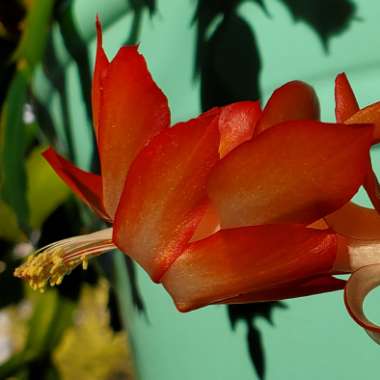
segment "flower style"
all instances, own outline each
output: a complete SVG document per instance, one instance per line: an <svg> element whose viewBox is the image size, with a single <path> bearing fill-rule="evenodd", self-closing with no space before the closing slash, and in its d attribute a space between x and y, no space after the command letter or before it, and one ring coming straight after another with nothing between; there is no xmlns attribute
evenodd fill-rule
<svg viewBox="0 0 380 380"><path fill-rule="evenodd" d="M93 119L102 175L91 174L75 167L51 148L43 154L57 173L81 199L112 227L87 235L70 238L50 245L38 251L16 270L16 275L24 278L36 289L60 283L64 275L81 263L86 267L88 258L117 247L141 265L155 282L162 283L180 311L187 311L210 304L246 303L277 300L342 289L347 283L332 276L338 273L345 273L372 263L370 275L380 270L380 262L375 253L376 243L366 244L367 234L378 234L371 222L380 223L376 211L363 209L349 202L362 184L379 205L376 180L371 169L369 149L376 140L377 128L373 113L358 109L353 95L347 95L350 85L337 86L337 124L319 122L319 104L313 88L296 80L276 89L262 111L258 102L240 102L213 109L196 118L170 127L170 115L166 98L151 78L143 58L134 46L122 47L110 63L103 50L101 26L97 21L98 40L92 92ZM363 267L353 274L346 287L346 301L351 315L362 324L361 297L373 285ZM368 229L351 223L351 213L364 212ZM372 331L373 326L363 325Z"/></svg>

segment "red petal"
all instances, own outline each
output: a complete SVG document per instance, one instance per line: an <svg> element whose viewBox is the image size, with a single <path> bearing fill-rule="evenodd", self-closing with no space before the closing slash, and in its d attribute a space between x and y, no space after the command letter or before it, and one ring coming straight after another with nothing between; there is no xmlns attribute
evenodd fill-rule
<svg viewBox="0 0 380 380"><path fill-rule="evenodd" d="M98 17L96 18L97 38L97 46L95 66L94 70L92 86L92 105L93 119L94 129L96 136L98 136L99 122L99 116L103 87L103 82L106 75L109 63L106 55L103 49L102 44L102 29L101 24Z"/></svg>
<svg viewBox="0 0 380 380"><path fill-rule="evenodd" d="M374 124L375 128L374 130L373 143L380 143L380 102L377 102L366 107L353 114L350 118L345 121L345 123L350 124Z"/></svg>
<svg viewBox="0 0 380 380"><path fill-rule="evenodd" d="M163 131L140 153L132 165L115 219L114 230L114 239L120 249L136 260L151 276L154 281L159 281L163 274L182 251L192 236L204 213L208 204L206 190L206 183L210 170L218 158L219 137L217 117L210 115L206 115Z"/></svg>
<svg viewBox="0 0 380 380"><path fill-rule="evenodd" d="M216 232L220 229L220 219L216 209L214 205L210 202L204 214L193 235L191 241L196 241L202 239L211 235Z"/></svg>
<svg viewBox="0 0 380 380"><path fill-rule="evenodd" d="M380 215L375 210L363 207L362 207L351 202L346 204L331 214L325 217L325 219L329 226L336 232L344 236L357 239L366 240L375 240L380 239Z"/></svg>
<svg viewBox="0 0 380 380"><path fill-rule="evenodd" d="M315 230L296 225L269 225L263 226L247 227L221 231L203 240L192 243L172 265L163 278L163 284L173 298L179 310L186 311L248 293L267 293L269 289L278 288L309 277L329 272L335 259L336 251L336 240L335 235L328 231Z"/></svg>
<svg viewBox="0 0 380 380"><path fill-rule="evenodd" d="M351 316L358 324L364 328L373 340L380 344L380 326L377 325L368 320L364 313L363 308L364 300L368 293L379 285L380 285L380 264L373 264L361 268L352 274L345 288L345 303L348 311Z"/></svg>
<svg viewBox="0 0 380 380"><path fill-rule="evenodd" d="M349 82L345 73L340 73L342 74L337 75L335 82L335 101L336 105L335 110L336 118L337 122L341 123L344 122L360 109L359 108L356 98ZM357 122L353 122L356 124Z"/></svg>
<svg viewBox="0 0 380 380"><path fill-rule="evenodd" d="M246 294L222 301L223 304L242 304L258 302L267 302L287 299L306 296L328 292L339 290L344 288L346 281L338 279L329 275L321 275L323 276L318 276L304 280L292 283L288 285L277 288L269 289L265 291L248 293Z"/></svg>
<svg viewBox="0 0 380 380"><path fill-rule="evenodd" d="M380 213L380 185L376 176L376 175L371 167L365 179L364 183L364 187L375 209Z"/></svg>
<svg viewBox="0 0 380 380"><path fill-rule="evenodd" d="M240 144L251 139L257 122L261 114L259 102L246 101L236 103L223 107L219 120L220 140L221 138L219 150L220 156L223 157Z"/></svg>
<svg viewBox="0 0 380 380"><path fill-rule="evenodd" d="M84 171L78 168L58 154L51 148L49 148L42 154L58 175L72 190L76 194L102 218L108 221L110 219L103 207L102 198L102 186L101 177L97 175Z"/></svg>
<svg viewBox="0 0 380 380"><path fill-rule="evenodd" d="M276 126L259 135L254 139L240 146L219 162L212 171L208 187L210 198L218 209L223 227L234 227L273 223L310 223L334 211L348 202L362 184L369 167L369 152L372 136L372 126L358 127L322 123L310 121L293 121ZM349 170L342 170L346 165L350 162Z"/></svg>
<svg viewBox="0 0 380 380"><path fill-rule="evenodd" d="M304 82L298 81L293 81L287 83L273 92L263 111L262 116L255 130L255 134L258 134L275 125L286 121L297 120L319 120L320 112L318 99L313 88Z"/></svg>
<svg viewBox="0 0 380 380"><path fill-rule="evenodd" d="M136 46L121 48L109 66L105 80L100 114L99 145L103 183L104 203L106 209L112 218L116 210L130 165L141 149L163 128L169 125L170 116L166 98L154 82L148 70L143 56L138 53Z"/></svg>

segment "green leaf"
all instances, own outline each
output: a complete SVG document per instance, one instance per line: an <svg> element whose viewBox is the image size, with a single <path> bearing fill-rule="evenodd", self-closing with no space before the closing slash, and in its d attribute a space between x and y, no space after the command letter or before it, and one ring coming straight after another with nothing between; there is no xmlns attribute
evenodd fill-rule
<svg viewBox="0 0 380 380"><path fill-rule="evenodd" d="M44 159L41 154L45 148L43 147L37 147L30 154L26 162L27 188L26 193L27 206L29 210L28 225L33 229L40 229L46 218L60 205L66 200L70 193L69 188L63 183ZM19 242L27 239L19 226L16 214L8 204L0 200L0 239L12 242Z"/></svg>
<svg viewBox="0 0 380 380"><path fill-rule="evenodd" d="M11 242L18 242L26 239L25 235L20 229L18 225L16 216L14 212L10 206L4 202L0 200L0 239L5 240Z"/></svg>
<svg viewBox="0 0 380 380"><path fill-rule="evenodd" d="M32 2L25 22L25 28L19 45L14 55L15 60L25 60L32 71L37 64L41 61L44 51L47 38L49 34L50 23L54 2L54 0L40 0Z"/></svg>
<svg viewBox="0 0 380 380"><path fill-rule="evenodd" d="M16 74L11 83L2 110L0 125L0 174L1 194L2 198L14 211L17 217L19 225L26 230L28 226L28 209L26 197L26 177L24 163L25 131L25 126L22 119L23 109L26 99L26 94L28 82L27 74L25 70L19 69Z"/></svg>
<svg viewBox="0 0 380 380"><path fill-rule="evenodd" d="M27 196L30 212L30 217L29 222L32 229L39 229L46 218L68 197L70 193L69 189L56 174L50 166L41 155L45 148L37 147L30 155L27 162L26 167L28 179L28 192Z"/></svg>
<svg viewBox="0 0 380 380"><path fill-rule="evenodd" d="M23 119L23 110L27 97L27 92L34 68L42 59L50 26L50 21L53 8L54 0L40 0L32 2L26 18L24 31L13 58L18 61L17 71L10 84L1 113L0 128L0 182L2 199L14 210L20 227L25 231L29 230L28 221L28 208L26 196L26 177L24 163L24 159L26 136L26 131Z"/></svg>

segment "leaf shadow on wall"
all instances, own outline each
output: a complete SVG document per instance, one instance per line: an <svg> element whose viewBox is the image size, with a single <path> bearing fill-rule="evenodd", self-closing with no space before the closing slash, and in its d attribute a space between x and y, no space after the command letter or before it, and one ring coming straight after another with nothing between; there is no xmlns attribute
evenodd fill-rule
<svg viewBox="0 0 380 380"><path fill-rule="evenodd" d="M201 97L201 105L203 112L215 106L221 106L235 101L260 99L260 72L262 68L262 62L255 32L238 11L238 7L242 4L244 0L197 0L196 10L193 19L196 29L196 48L194 65L195 69L194 76L200 79ZM355 18L356 10L355 6L350 0L334 0L330 2L315 0L306 1L300 0L246 0L255 3L268 17L272 17L267 8L272 1L279 1L288 8L295 22L300 21L307 23L317 33L327 53L329 39L347 30ZM232 329L235 329L237 321L242 321L246 324L247 332L247 345L252 364L259 379L264 379L266 372L266 362L262 334L254 322L258 319L263 318L272 324L272 314L275 308L287 308L283 302L270 302L246 305L228 305L228 313ZM272 33L276 33L275 24Z"/></svg>
<svg viewBox="0 0 380 380"><path fill-rule="evenodd" d="M126 45L134 44L138 43L143 20L143 14L146 9L149 13L150 17L153 17L157 10L156 4L156 0L126 0L128 8L130 9L133 14L132 23L131 23L129 32L125 42Z"/></svg>

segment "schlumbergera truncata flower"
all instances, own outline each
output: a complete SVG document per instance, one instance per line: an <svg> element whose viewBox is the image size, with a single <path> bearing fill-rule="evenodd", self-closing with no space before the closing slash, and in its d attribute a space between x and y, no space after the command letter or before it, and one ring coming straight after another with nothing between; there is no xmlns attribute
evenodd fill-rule
<svg viewBox="0 0 380 380"><path fill-rule="evenodd" d="M135 46L122 47L110 63L103 50L101 26L97 21L98 40L92 92L93 120L100 161L101 175L86 172L74 166L51 148L43 154L52 167L75 193L112 227L91 234L70 238L54 243L35 252L14 274L28 281L33 288L43 290L47 284L59 284L64 276L81 263L86 267L88 258L118 248L141 265L155 282L163 284L180 311L187 311L211 304L247 303L278 300L344 289L346 304L353 318L379 340L380 328L366 319L362 309L362 302L367 293L380 282L380 258L379 245L380 217L375 210L364 208L349 202L360 186L364 185L376 209L380 209L378 184L371 166L369 151L380 135L380 108L378 104L360 110L346 77L342 74L336 78L336 105L337 123L323 123L319 121L319 104L313 89L301 81L289 82L275 91L262 111L258 102L245 101L210 110L196 118L170 127L170 115L166 98L152 79L145 62ZM354 272L347 284L332 275Z"/></svg>

